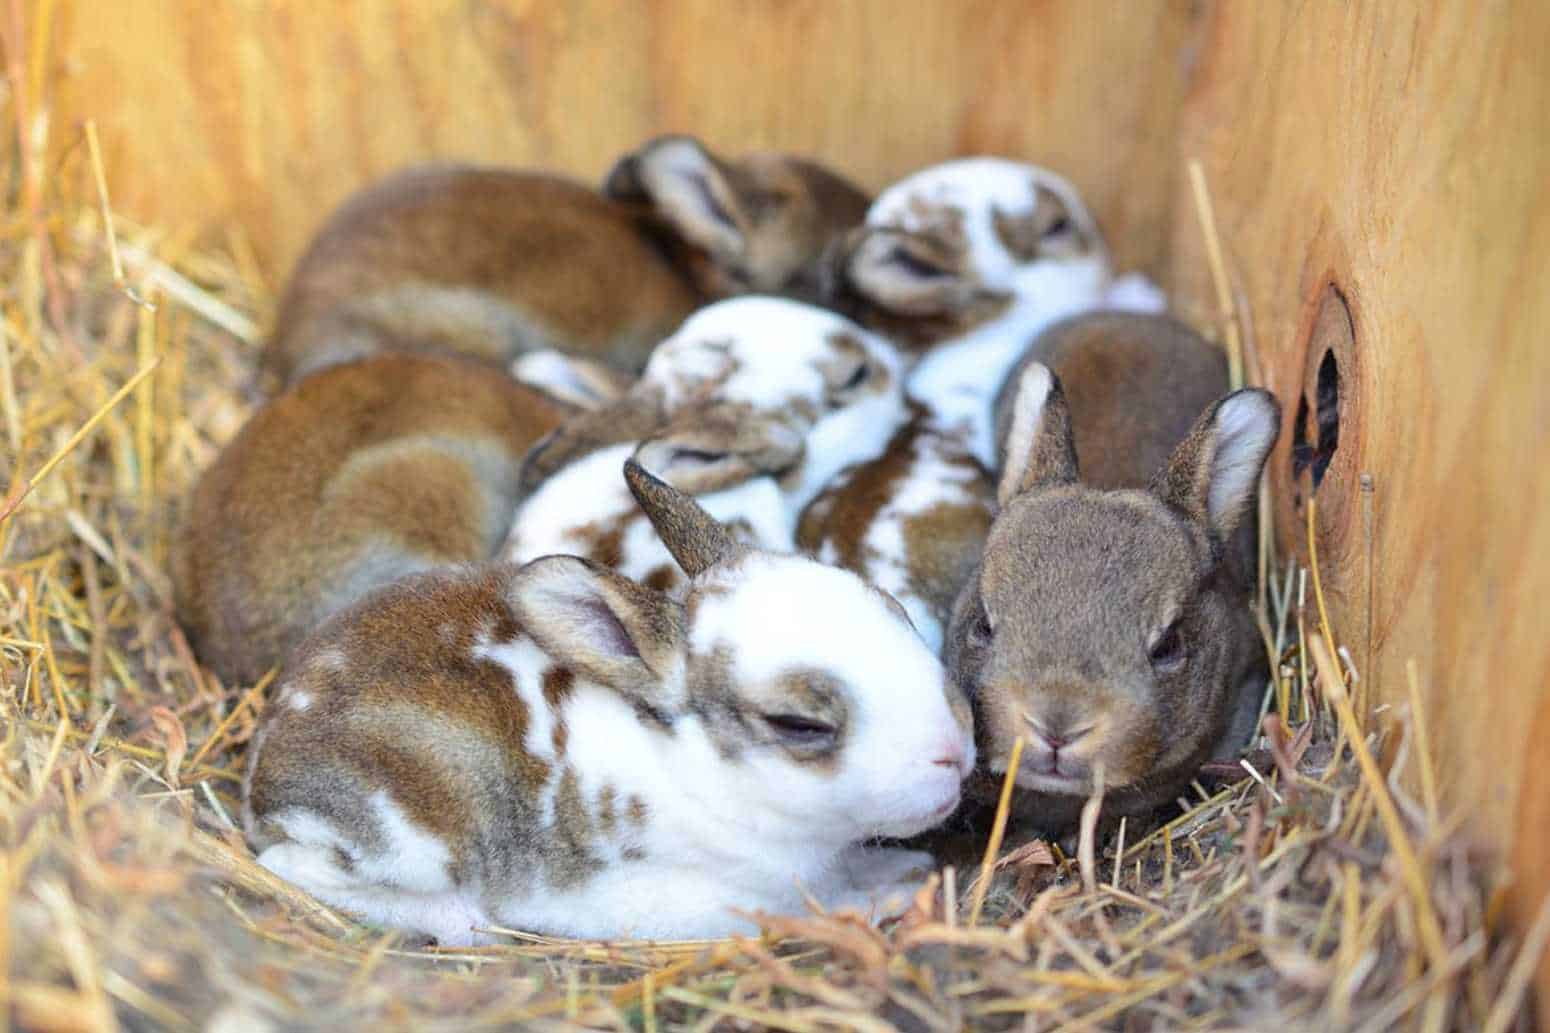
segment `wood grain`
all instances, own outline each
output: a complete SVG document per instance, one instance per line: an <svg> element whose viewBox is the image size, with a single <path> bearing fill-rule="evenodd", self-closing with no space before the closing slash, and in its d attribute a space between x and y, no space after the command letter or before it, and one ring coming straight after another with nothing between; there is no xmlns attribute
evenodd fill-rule
<svg viewBox="0 0 1550 1033"><path fill-rule="evenodd" d="M1550 105L1542 58L1550 51L1550 6L1530 3L1384 3L1220 4L1211 17L1182 126L1180 153L1204 161L1221 229L1253 320L1268 382L1286 402L1286 431L1272 461L1283 538L1301 543L1307 483L1292 484L1289 444L1299 395L1314 401L1316 371L1329 344L1340 369L1339 446L1316 498L1318 547L1334 617L1364 674L1389 701L1405 698L1404 663L1418 660L1449 805L1472 812L1477 827L1500 843L1510 839L1522 774L1543 745L1529 733L1550 681L1550 642L1542 612L1550 592L1550 480L1541 472L1550 436ZM1211 298L1198 229L1181 191L1175 209L1172 284L1202 313ZM1373 477L1372 534L1367 533L1359 477ZM1319 315L1334 297L1345 299L1351 325ZM1518 827L1518 837L1546 838L1543 819Z"/></svg>
<svg viewBox="0 0 1550 1033"><path fill-rule="evenodd" d="M1148 2L1099 18L1080 0L920 0L904 9L890 0L749 2L641 0L363 0L348 4L139 0L132 4L58 0L56 34L67 57L54 89L60 111L98 118L116 205L134 217L174 226L240 226L272 268L285 269L326 212L360 184L406 163L437 157L553 167L596 181L618 154L655 133L684 129L730 151L785 149L822 155L874 189L914 168L955 154L994 152L1021 155L1068 171L1092 200L1126 265L1160 266L1174 163L1169 158L1188 69L1181 56L1196 20L1187 2Z"/></svg>

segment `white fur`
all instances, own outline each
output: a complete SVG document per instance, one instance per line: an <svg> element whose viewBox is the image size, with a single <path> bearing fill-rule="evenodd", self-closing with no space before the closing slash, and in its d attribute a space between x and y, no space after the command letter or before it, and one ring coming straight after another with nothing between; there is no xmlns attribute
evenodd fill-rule
<svg viewBox="0 0 1550 1033"><path fill-rule="evenodd" d="M509 372L513 378L562 402L583 409L593 409L619 396L614 387L618 376L597 363L553 349L540 349L523 353L510 363Z"/></svg>
<svg viewBox="0 0 1550 1033"><path fill-rule="evenodd" d="M749 694L796 668L822 670L842 683L850 718L845 745L834 771L796 764L777 748L752 745L731 760L722 755L695 711L678 711L669 730L645 720L614 690L580 679L554 711L538 687L555 660L530 643L475 645L473 656L505 666L529 711L523 750L550 762L543 794L551 797L562 778L572 775L585 802L612 794L618 816L609 835L596 823L591 846L603 869L562 888L524 877L512 885L478 874L499 869L474 859L461 882L453 881L448 847L410 822L385 788L368 797L384 848L374 852L347 840L325 817L304 807L286 806L267 814L291 839L263 850L259 863L329 903L387 925L428 932L449 945L482 941L475 929L493 925L583 937L698 938L754 931L742 912L801 913L808 892L828 907L897 908L908 902L909 872L931 862L923 854L862 846L877 835L912 835L941 820L958 803L960 782L974 766L973 735L954 718L945 670L898 616L857 576L793 556L757 553L708 572L702 584L719 590L703 596L688 636L688 651L730 649L733 660L730 689ZM521 836L555 836L553 809L543 808L539 828L511 830ZM669 669L665 698L682 696L685 667ZM548 736L559 720L568 728L565 752L557 757ZM647 808L641 824L623 815L635 797Z"/></svg>
<svg viewBox="0 0 1550 1033"><path fill-rule="evenodd" d="M1082 230L1096 235L1096 228L1076 189L1064 178L1037 166L994 157L975 157L946 162L920 170L891 185L875 199L865 220L868 225L919 231L932 224L927 211L943 208L955 209L960 215L959 223L968 238L970 259L982 284L993 289L1019 290L1023 265L1005 248L995 230L993 219L995 212L1013 216L1032 213L1036 199L1035 187L1043 187L1059 197Z"/></svg>
<svg viewBox="0 0 1550 1033"><path fill-rule="evenodd" d="M750 544L778 550L793 549L797 517L843 467L880 455L907 415L900 380L903 362L890 344L832 312L782 299L747 295L700 309L654 351L636 391L657 393L670 416L700 405L741 404L780 421L771 432L802 434L806 455L796 473L779 479L761 477L698 499L710 514L723 522L751 525ZM622 465L638 442L603 449L569 465L546 480L519 508L501 556L517 562L555 553L586 555L588 530L628 522L620 571L637 579L671 560L631 498L622 476ZM832 340L838 334L860 341L883 389L835 407L821 366L840 354ZM804 403L818 414L810 423L795 410Z"/></svg>
<svg viewBox="0 0 1550 1033"><path fill-rule="evenodd" d="M944 674L930 649L872 588L850 572L790 556L755 553L728 571L711 571L705 583L727 589L725 594L702 596L691 633L691 650L701 654L729 644L735 665L733 681L740 685L759 685L803 666L817 667L849 685L873 688L861 694L862 709L853 715L846 776L841 787L825 783L802 784L809 774L781 765L752 764L738 773L754 775L744 791L795 824L812 809L830 811L851 822L853 838L904 834L957 793L957 781L972 769L972 748L948 714ZM913 788L899 768L901 759L921 765L949 753L961 758L962 770L923 767Z"/></svg>
<svg viewBox="0 0 1550 1033"><path fill-rule="evenodd" d="M1166 293L1142 273L1127 273L1114 278L1105 294L1103 308L1148 314L1161 314L1168 310L1168 302Z"/></svg>
<svg viewBox="0 0 1550 1033"><path fill-rule="evenodd" d="M1006 442L1007 453L998 492L998 501L1003 507L1015 496L1021 483L1042 422L1044 409L1054 382L1052 372L1041 363L1029 363L1021 373L1014 398L1012 419Z"/></svg>
<svg viewBox="0 0 1550 1033"><path fill-rule="evenodd" d="M965 465L970 453L959 437L929 432L919 433L912 443L907 468L895 483L896 490L876 512L862 540L855 570L872 584L890 593L902 605L925 644L935 653L941 652L945 629L926 598L918 594L905 531L910 521L939 505L975 507L982 497L970 489L976 478L985 474ZM825 563L836 564L841 560L833 541L822 541L816 556Z"/></svg>
<svg viewBox="0 0 1550 1033"><path fill-rule="evenodd" d="M614 568L629 577L640 580L663 565L676 570L673 559L630 494L622 474L623 462L635 451L634 443L605 448L570 464L546 480L520 508L501 557L514 562L525 562L546 555L587 555L590 544L588 529L622 522L626 532L621 545L622 561ZM795 533L795 518L777 483L763 476L723 491L697 497L697 501L718 521L742 521L751 532L742 536L747 544L772 549L789 549Z"/></svg>
<svg viewBox="0 0 1550 1033"><path fill-rule="evenodd" d="M1211 523L1218 527L1235 522L1241 508L1256 486L1265 458L1279 431L1276 408L1265 395L1255 391L1234 393L1221 403L1215 418L1216 443L1212 461L1207 504Z"/></svg>
<svg viewBox="0 0 1550 1033"><path fill-rule="evenodd" d="M1061 318L1104 307L1113 276L1103 247L1086 256L1020 261L1001 241L994 228L994 213L1015 214L1031 211L1036 199L1035 186L1043 186L1061 198L1076 223L1096 239L1097 230L1078 194L1066 180L1035 166L994 158L974 158L945 163L914 173L885 190L868 210L867 225L929 232L932 209L951 208L968 239L971 271L983 287L1006 293L1011 300L1004 312L959 337L937 343L912 372L907 387L909 395L929 408L934 428L965 435L975 455L990 469L996 464L992 407L1001 383L1038 334Z"/></svg>

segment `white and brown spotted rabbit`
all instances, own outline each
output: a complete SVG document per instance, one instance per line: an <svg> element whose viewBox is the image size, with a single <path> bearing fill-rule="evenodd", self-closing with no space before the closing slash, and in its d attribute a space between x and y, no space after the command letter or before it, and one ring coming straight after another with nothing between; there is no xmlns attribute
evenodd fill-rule
<svg viewBox="0 0 1550 1033"><path fill-rule="evenodd" d="M329 904L451 944L484 941L491 926L583 937L699 938L753 930L748 912L801 913L807 893L828 907L897 907L926 855L867 844L876 837L905 836L932 827L953 810L975 757L966 702L892 600L854 575L795 556L747 550L685 495L630 464L629 484L692 582L682 602L573 556L451 569L405 579L372 595L323 626L294 654L252 749L244 794L245 827L261 864Z"/></svg>

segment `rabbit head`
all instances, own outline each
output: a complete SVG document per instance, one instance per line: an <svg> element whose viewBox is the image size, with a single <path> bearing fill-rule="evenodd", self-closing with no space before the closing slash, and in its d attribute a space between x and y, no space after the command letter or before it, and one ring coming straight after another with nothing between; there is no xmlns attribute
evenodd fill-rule
<svg viewBox="0 0 1550 1033"><path fill-rule="evenodd" d="M688 265L699 286L710 298L746 292L780 292L797 298L816 295L818 261L834 237L862 223L869 199L857 187L815 162L783 154L753 154L732 161L715 155L691 136L673 135L656 138L619 160L605 178L604 193L613 199L642 206L691 249Z"/></svg>
<svg viewBox="0 0 1550 1033"><path fill-rule="evenodd" d="M1070 416L1059 382L1047 368L1034 362L1021 373L998 493L1000 508L977 571L956 603L946 649L949 665L976 703L983 756L991 772L1005 772L1015 739L1026 740L1016 783L1038 794L1050 825L1071 819L1101 771L1112 814L1146 810L1172 797L1226 733L1236 696L1264 664L1263 648L1248 608L1247 591L1223 558L1234 529L1251 506L1262 467L1279 431L1279 408L1272 394L1252 389L1227 394L1208 407L1147 489L1098 490L1080 484Z"/></svg>
<svg viewBox="0 0 1550 1033"><path fill-rule="evenodd" d="M630 490L691 582L684 603L683 707L726 766L716 791L743 817L774 831L783 827L804 838L847 843L873 836L907 836L936 824L957 806L959 784L973 766L968 703L920 639L898 603L854 574L799 556L750 549L738 543L693 500L632 462L625 467Z"/></svg>
<svg viewBox="0 0 1550 1033"><path fill-rule="evenodd" d="M692 582L682 602L579 558L551 555L520 567L502 563L448 568L395 582L324 624L294 653L251 751L242 815L261 864L329 902L386 923L429 931L445 942L468 942L491 923L564 935L695 937L747 930L729 909L800 912L803 887L831 906L851 906L873 889L898 890L899 862L919 859L860 846L876 836L907 836L936 824L954 809L975 756L968 705L893 601L855 576L802 558L747 550L690 498L629 462L627 483Z"/></svg>
<svg viewBox="0 0 1550 1033"><path fill-rule="evenodd" d="M599 448L625 441L642 442L641 463L677 486L696 493L722 489L754 476L776 476L794 515L844 466L879 454L907 416L902 389L902 359L887 341L824 309L783 299L753 296L720 301L697 312L655 350L642 377L624 399L573 418L528 454L523 482L531 488L556 471Z"/></svg>
<svg viewBox="0 0 1550 1033"><path fill-rule="evenodd" d="M1098 298L1110 278L1108 255L1097 226L1071 183L1041 167L997 158L972 158L948 162L914 173L886 189L869 208L865 224L838 242L825 265L827 295L838 306L919 351L960 336L982 324L1002 321L1015 300L1031 298L1042 305L1085 306Z"/></svg>

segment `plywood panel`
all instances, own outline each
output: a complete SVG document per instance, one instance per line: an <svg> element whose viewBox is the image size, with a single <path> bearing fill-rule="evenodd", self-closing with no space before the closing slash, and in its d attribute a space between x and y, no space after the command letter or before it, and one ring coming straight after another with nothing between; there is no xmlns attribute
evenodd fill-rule
<svg viewBox="0 0 1550 1033"><path fill-rule="evenodd" d="M1070 171L1088 193L1127 263L1158 264L1166 236L1165 208L1175 170L1169 160L1195 16L1186 2L1150 2L1096 13L1082 0L922 0L903 6L893 2L647 0L359 0L355 2L138 0L133 4L59 0L56 30L66 56L55 91L63 114L98 118L118 207L140 218L179 225L238 224L276 266L288 264L320 217L353 187L402 163L438 156L549 166L596 179L620 151L659 131L691 130L726 149L784 148L825 155L873 188L917 166L956 154L989 151L1025 156Z"/></svg>
<svg viewBox="0 0 1550 1033"><path fill-rule="evenodd" d="M1221 231L1242 284L1270 385L1289 401L1287 432L1273 461L1283 530L1302 521L1287 445L1299 395L1310 396L1326 343L1332 342L1340 370L1339 445L1317 497L1319 545L1335 614L1359 665L1389 698L1403 698L1405 661L1416 659L1440 745L1447 796L1499 842L1510 837L1521 771L1538 753L1530 729L1550 676L1550 642L1542 610L1550 592L1550 480L1541 473L1550 430L1550 105L1542 63L1550 48L1550 5L1527 3L1384 3L1220 4L1210 21L1181 139L1181 155L1201 157L1214 191ZM1201 310L1211 296L1193 213L1182 193L1175 208L1174 282ZM1367 533L1359 476L1373 477L1372 533ZM1529 826L1518 835L1545 837L1545 828ZM1374 572L1369 607L1368 548Z"/></svg>

